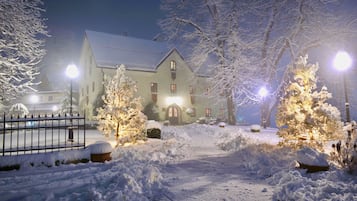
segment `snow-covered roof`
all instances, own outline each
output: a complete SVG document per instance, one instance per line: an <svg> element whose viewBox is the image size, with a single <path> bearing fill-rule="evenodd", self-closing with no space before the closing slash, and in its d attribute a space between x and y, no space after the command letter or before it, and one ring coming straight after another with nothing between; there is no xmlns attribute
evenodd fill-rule
<svg viewBox="0 0 357 201"><path fill-rule="evenodd" d="M113 68L119 64L124 64L128 70L132 70L155 71L157 67L168 54L172 50L167 43L135 38L131 37L111 34L87 30L86 29L85 33L90 45L94 55L94 58L98 67L104 67Z"/></svg>

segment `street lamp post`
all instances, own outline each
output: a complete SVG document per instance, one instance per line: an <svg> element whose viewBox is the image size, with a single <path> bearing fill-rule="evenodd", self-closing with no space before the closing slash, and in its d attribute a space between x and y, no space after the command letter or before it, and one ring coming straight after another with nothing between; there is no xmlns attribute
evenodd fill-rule
<svg viewBox="0 0 357 201"><path fill-rule="evenodd" d="M70 119L71 127L69 129L69 141L73 141L73 131L72 118L73 112L72 114L73 108L73 88L73 79L75 79L79 74L78 68L73 64L71 64L67 66L66 71L66 76L70 78L70 115L71 121Z"/></svg>
<svg viewBox="0 0 357 201"><path fill-rule="evenodd" d="M262 87L261 87L258 93L261 98L261 121L262 121L261 123L264 129L267 127L267 122L264 115L263 110L264 110L265 98L268 94L269 93L266 87L264 86Z"/></svg>
<svg viewBox="0 0 357 201"><path fill-rule="evenodd" d="M32 103L33 107L33 113L37 112L36 111L36 105L39 101L39 97L36 95L34 94L30 96L30 102Z"/></svg>
<svg viewBox="0 0 357 201"><path fill-rule="evenodd" d="M352 60L350 56L347 52L343 51L339 51L336 55L333 61L334 68L340 71L343 71L342 77L343 79L343 83L345 99L346 120L346 122L347 124L351 122L350 112L349 105L348 95L347 90L347 84L345 72L347 70L352 66ZM348 131L348 137L352 136L351 135L351 131L349 129Z"/></svg>

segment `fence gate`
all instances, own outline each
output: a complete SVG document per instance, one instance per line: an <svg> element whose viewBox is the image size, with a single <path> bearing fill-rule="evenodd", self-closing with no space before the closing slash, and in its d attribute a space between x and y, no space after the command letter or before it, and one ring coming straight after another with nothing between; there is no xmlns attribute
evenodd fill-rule
<svg viewBox="0 0 357 201"><path fill-rule="evenodd" d="M85 147L86 132L85 123L85 116L75 115L55 115L33 116L35 115L21 117L19 116L15 117L11 116L8 117L4 114L0 124L0 146L2 146L0 151L1 155L26 154L50 152L62 150L80 149Z"/></svg>

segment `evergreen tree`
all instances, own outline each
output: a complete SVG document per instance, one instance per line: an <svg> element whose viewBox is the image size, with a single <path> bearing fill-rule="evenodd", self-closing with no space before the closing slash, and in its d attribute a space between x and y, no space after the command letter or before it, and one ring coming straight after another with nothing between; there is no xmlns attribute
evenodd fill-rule
<svg viewBox="0 0 357 201"><path fill-rule="evenodd" d="M145 129L146 117L141 111L143 107L141 103L141 98L134 96L137 90L135 81L134 81L129 77L125 75L125 67L122 65L117 69L116 74L111 80L106 78L105 91L105 95L102 97L104 102L103 107L99 108L97 118L99 122L98 129L108 136L114 135L117 140L117 146L126 143L134 143L138 140L145 139L146 137Z"/></svg>
<svg viewBox="0 0 357 201"><path fill-rule="evenodd" d="M292 70L293 76L293 81L286 86L284 96L280 101L276 118L277 125L279 128L278 134L284 139L282 143L297 147L306 145L321 149L323 141L328 140L335 139L343 133L339 110L326 102L331 96L326 87L322 87L321 91L317 91L316 81L317 83L316 73L319 65L307 64L307 56L304 57L300 57Z"/></svg>

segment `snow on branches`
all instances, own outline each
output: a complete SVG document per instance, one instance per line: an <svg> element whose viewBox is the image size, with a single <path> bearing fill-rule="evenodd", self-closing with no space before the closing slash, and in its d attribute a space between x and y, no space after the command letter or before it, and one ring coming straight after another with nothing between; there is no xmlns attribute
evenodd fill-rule
<svg viewBox="0 0 357 201"><path fill-rule="evenodd" d="M321 91L317 91L316 81L317 83L316 73L318 69L318 64L307 64L307 56L304 57L300 57L292 69L293 79L285 88L284 95L280 100L280 101L276 118L277 125L279 128L278 134L283 138L283 144L299 147L303 145L308 145L317 148L322 148L322 143L327 140L335 139L343 133L339 110L326 102L331 96L326 87L322 87Z"/></svg>
<svg viewBox="0 0 357 201"><path fill-rule="evenodd" d="M38 7L43 4L41 0L25 0L21 1L15 0L0 0L0 98L2 102L10 100L18 96L25 91L32 88L31 86L37 84L34 83L35 77L39 74L37 66L45 54L45 50L42 48L44 45L44 38L48 36L43 18L41 18L41 14L44 10Z"/></svg>
<svg viewBox="0 0 357 201"><path fill-rule="evenodd" d="M105 95L102 97L104 102L103 107L99 108L97 118L99 122L98 129L104 133L107 137L114 135L117 141L117 146L127 143L134 143L138 140L146 139L145 126L147 118L141 111L143 108L140 97L134 97L137 90L135 81L133 80L125 74L125 69L124 65L120 65L117 70L113 78L106 78L105 87Z"/></svg>

